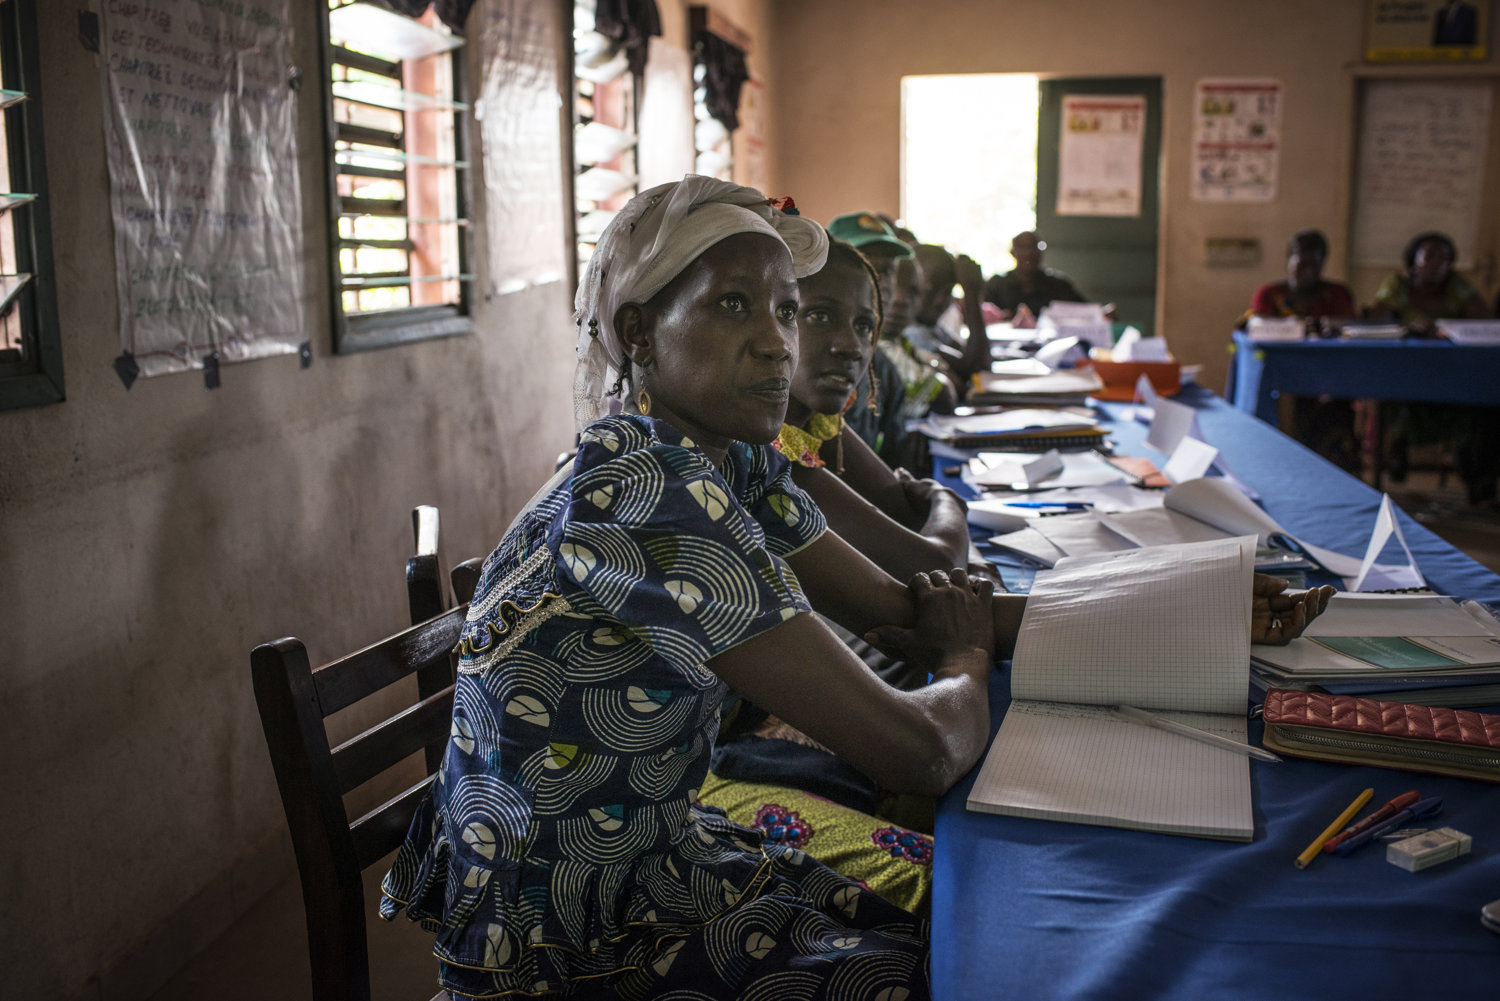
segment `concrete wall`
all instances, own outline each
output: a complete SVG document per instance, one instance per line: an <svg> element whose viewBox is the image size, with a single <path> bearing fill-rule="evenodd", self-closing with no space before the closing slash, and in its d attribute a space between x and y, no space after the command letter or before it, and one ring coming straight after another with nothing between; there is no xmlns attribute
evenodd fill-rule
<svg viewBox="0 0 1500 1001"><path fill-rule="evenodd" d="M224 367L221 388L209 392L197 374L141 379L127 392L110 368L120 345L98 61L78 43L79 0L43 0L39 8L43 99L67 396L63 404L0 413L0 701L0 877L7 903L0 944L0 993L8 997L136 997L221 931L290 867L282 813L251 692L248 654L253 645L288 633L304 637L315 660L333 657L393 631L407 620L402 566L411 546L409 509L422 502L441 507L445 555L452 561L486 552L574 435L568 393L572 369L571 291L560 282L485 301L485 232L477 226L475 334L342 357L331 354L321 107L316 85L303 88L298 107L307 299L302 315L316 360L305 372L291 356ZM295 1L294 57L309 82L318 79L316 18L323 4ZM475 220L485 219L484 171L475 168ZM547 18L560 19L562 4L517 0ZM566 205L558 201L553 229L562 242ZM470 55L472 92L478 93L480 59ZM503 5L485 0L472 17Z"/></svg>
<svg viewBox="0 0 1500 1001"><path fill-rule="evenodd" d="M1106 3L1057 3L1046 0L868 0L857 5L830 0L775 0L777 129L773 174L779 191L793 194L804 212L822 221L858 208L897 212L900 204L900 79L906 75L1013 72L1058 76L1161 76L1165 104L1159 258L1158 326L1183 361L1204 364L1203 384L1222 389L1229 327L1246 308L1255 285L1284 275L1283 247L1290 234L1306 225L1322 228L1334 245L1327 272L1331 278L1345 275L1356 71L1362 52L1366 0L1266 0L1256 3L1204 3L1194 0ZM1270 76L1285 84L1279 195L1270 203L1208 204L1189 200L1193 91L1197 79L1216 76ZM1263 263L1253 267L1210 267L1204 263L1205 240L1214 236L1259 238ZM985 128L985 108L973 108L972 128ZM953 136L952 155L966 156L963 135Z"/></svg>

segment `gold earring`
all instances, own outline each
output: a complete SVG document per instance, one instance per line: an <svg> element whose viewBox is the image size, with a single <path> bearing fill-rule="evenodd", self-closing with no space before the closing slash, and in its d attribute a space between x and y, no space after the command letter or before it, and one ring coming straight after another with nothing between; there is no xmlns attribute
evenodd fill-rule
<svg viewBox="0 0 1500 1001"><path fill-rule="evenodd" d="M649 415L651 408L651 399L648 392L643 388L637 393L636 402L638 412L643 416Z"/></svg>

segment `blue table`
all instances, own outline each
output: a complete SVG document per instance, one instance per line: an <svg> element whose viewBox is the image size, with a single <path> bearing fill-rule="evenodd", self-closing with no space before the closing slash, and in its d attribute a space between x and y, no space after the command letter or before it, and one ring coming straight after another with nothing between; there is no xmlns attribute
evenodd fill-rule
<svg viewBox="0 0 1500 1001"><path fill-rule="evenodd" d="M1442 339L1373 341L1310 340L1291 342L1253 342L1245 332L1233 333L1234 354L1227 395L1237 409L1251 413L1274 426L1278 423L1277 398L1280 394L1394 401L1500 406L1500 346L1461 346Z"/></svg>
<svg viewBox="0 0 1500 1001"><path fill-rule="evenodd" d="M1480 926L1479 907L1500 897L1500 785L1403 772L1290 760L1253 767L1256 839L1241 844L968 812L964 806L974 775L956 785L938 804L934 869L932 983L936 999L1200 999L1213 998L1408 1000L1431 997L1493 1001L1500 996L1500 937ZM1195 388L1177 397L1197 407L1205 436L1262 495L1266 509L1295 535L1339 551L1362 554L1379 502L1379 494L1277 431ZM1377 804L1411 787L1446 801L1441 821L1473 836L1473 854L1414 875L1387 863L1378 845L1347 859L1319 858L1306 870L1295 870L1293 860L1364 787L1374 787ZM1500 579L1403 515L1401 528L1421 569L1436 590L1500 604ZM1121 453L1146 455L1143 425L1123 421L1112 428ZM989 690L994 728L1009 702L1009 676L997 670ZM1255 722L1250 735L1258 743L1262 727Z"/></svg>

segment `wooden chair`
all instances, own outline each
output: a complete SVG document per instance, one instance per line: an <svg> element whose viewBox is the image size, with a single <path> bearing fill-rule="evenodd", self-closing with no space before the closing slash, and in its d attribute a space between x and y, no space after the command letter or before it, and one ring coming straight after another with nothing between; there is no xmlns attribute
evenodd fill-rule
<svg viewBox="0 0 1500 1001"><path fill-rule="evenodd" d="M438 569L441 559L438 546L439 526L438 508L422 504L412 511L415 555L407 560L406 571L411 620L414 625L442 612L447 606ZM473 596L485 557L475 557L455 565L450 572L452 594L456 603L467 604Z"/></svg>
<svg viewBox="0 0 1500 1001"><path fill-rule="evenodd" d="M302 884L311 959L314 1001L369 1001L370 989L365 899L361 873L401 845L417 805L428 790L449 735L454 689L453 654L468 606L461 604L361 650L313 669L303 642L291 636L256 647L250 656L255 694L292 837ZM324 719L413 674L418 675L418 700L358 736L330 749ZM425 750L426 774L421 780L371 812L350 821L342 795L419 751ZM441 688L428 690L445 678Z"/></svg>
<svg viewBox="0 0 1500 1001"><path fill-rule="evenodd" d="M412 522L415 554L406 560L406 575L411 621L414 625L443 613L448 606L440 570L441 560L439 553L440 522L438 509L430 505L419 505L412 510Z"/></svg>

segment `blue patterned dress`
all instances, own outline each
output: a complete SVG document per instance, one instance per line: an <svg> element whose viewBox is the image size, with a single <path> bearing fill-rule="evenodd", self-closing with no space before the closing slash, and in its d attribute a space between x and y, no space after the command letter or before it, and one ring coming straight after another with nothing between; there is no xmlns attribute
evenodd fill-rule
<svg viewBox="0 0 1500 1001"><path fill-rule="evenodd" d="M719 468L668 423L635 416L604 418L585 431L571 477L533 502L486 561L463 632L451 737L442 768L383 884L382 915L391 919L401 908L435 932L441 984L456 994L474 997L548 994L702 998L748 997L912 1000L926 995L926 924L789 846L774 844L698 804L726 685L704 665L710 658L809 608L784 557L814 541L827 527L815 504L791 482L787 461L769 447L734 446Z"/></svg>

